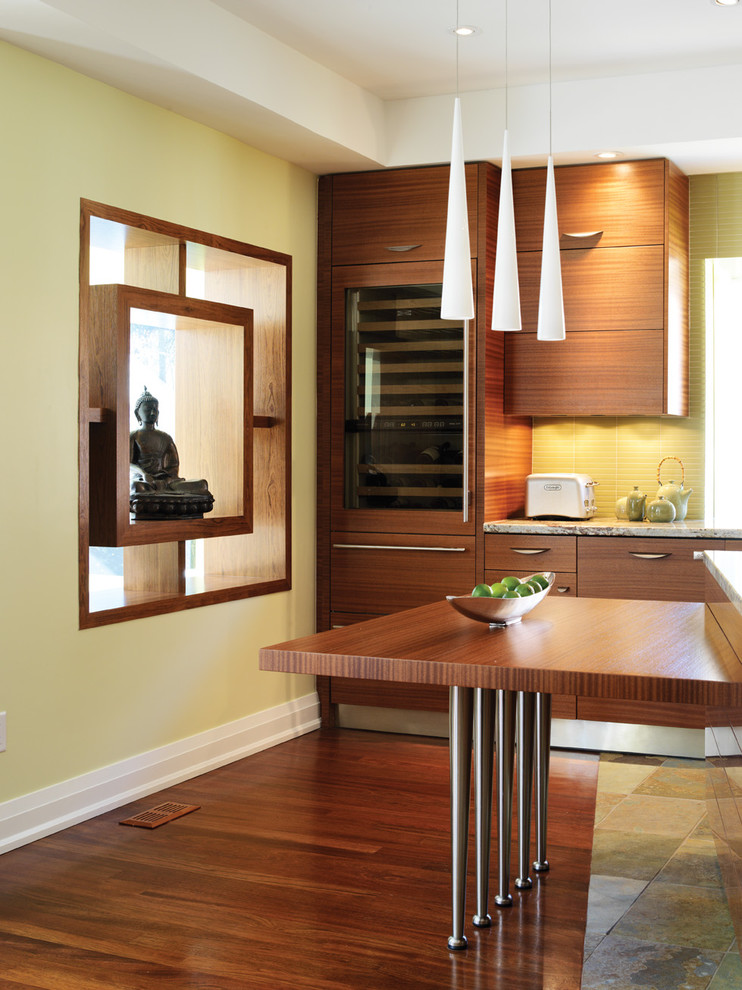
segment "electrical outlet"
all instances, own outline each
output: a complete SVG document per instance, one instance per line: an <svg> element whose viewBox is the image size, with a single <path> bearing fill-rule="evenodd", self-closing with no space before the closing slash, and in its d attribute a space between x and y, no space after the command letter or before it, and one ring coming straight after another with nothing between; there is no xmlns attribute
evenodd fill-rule
<svg viewBox="0 0 742 990"><path fill-rule="evenodd" d="M2 711L4 712L0 712L0 752L4 752L6 749L6 712Z"/></svg>

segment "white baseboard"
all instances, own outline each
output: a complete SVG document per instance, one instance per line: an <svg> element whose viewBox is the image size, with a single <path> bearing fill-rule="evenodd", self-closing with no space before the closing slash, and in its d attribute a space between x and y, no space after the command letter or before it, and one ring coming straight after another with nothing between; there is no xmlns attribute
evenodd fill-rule
<svg viewBox="0 0 742 990"><path fill-rule="evenodd" d="M318 696L314 693L160 748L5 802L0 805L0 854L4 853L130 802L319 728L320 722Z"/></svg>

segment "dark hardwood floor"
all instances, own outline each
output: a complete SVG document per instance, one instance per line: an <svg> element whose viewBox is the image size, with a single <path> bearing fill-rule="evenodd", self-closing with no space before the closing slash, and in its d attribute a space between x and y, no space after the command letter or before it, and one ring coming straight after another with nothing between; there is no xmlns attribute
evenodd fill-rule
<svg viewBox="0 0 742 990"><path fill-rule="evenodd" d="M493 927L479 931L467 923L468 950L452 954L445 946L450 929L448 759L445 740L343 730L322 730L229 765L0 857L0 987L10 990L149 990L153 988L216 990L349 990L387 990L395 987L524 990L578 990L580 984L598 763L554 756L550 792L550 872L535 881L534 890L516 894L513 908L493 911ZM120 826L120 820L166 800L201 805L200 810L153 830ZM468 919L473 910L473 877L469 885Z"/></svg>

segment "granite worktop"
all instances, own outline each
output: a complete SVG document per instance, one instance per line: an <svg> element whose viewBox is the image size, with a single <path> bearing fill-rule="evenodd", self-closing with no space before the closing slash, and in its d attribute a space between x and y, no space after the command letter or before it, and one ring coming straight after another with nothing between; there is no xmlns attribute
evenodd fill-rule
<svg viewBox="0 0 742 990"><path fill-rule="evenodd" d="M709 519L687 519L681 522L665 523L635 522L606 516L579 520L508 519L484 522L484 533L521 534L540 534L586 536L670 537L714 539L742 539L742 524L719 524Z"/></svg>

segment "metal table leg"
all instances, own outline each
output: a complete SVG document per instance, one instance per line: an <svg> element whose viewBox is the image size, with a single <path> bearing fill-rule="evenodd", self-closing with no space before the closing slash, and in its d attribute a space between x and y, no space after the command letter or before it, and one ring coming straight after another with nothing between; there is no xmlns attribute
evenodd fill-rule
<svg viewBox="0 0 742 990"><path fill-rule="evenodd" d="M535 697L535 771L536 775L535 798L536 833L536 859L533 863L533 869L537 872L544 872L550 870L546 853L547 845L547 817L551 719L551 694L537 693Z"/></svg>
<svg viewBox="0 0 742 990"><path fill-rule="evenodd" d="M488 909L491 840L494 752L495 691L477 688L474 692L474 749L476 869L476 912L472 920L476 927L489 927L492 922Z"/></svg>
<svg viewBox="0 0 742 990"><path fill-rule="evenodd" d="M516 693L511 691L496 690L496 758L497 780L498 868L498 892L494 899L497 906L504 907L512 904L512 896L509 891L510 882L510 853L512 833L512 805Z"/></svg>
<svg viewBox="0 0 742 990"><path fill-rule="evenodd" d="M518 692L517 701L517 770L518 792L518 832L519 872L514 885L520 889L532 888L532 881L529 875L530 863L530 840L533 773L535 695L531 692Z"/></svg>
<svg viewBox="0 0 742 990"><path fill-rule="evenodd" d="M452 934L448 940L448 948L454 950L466 948L467 940L464 934L464 923L470 790L473 707L473 689L451 686L449 697L449 736L452 874Z"/></svg>

